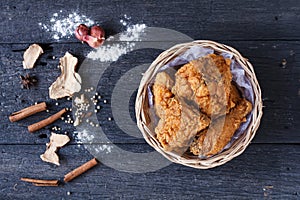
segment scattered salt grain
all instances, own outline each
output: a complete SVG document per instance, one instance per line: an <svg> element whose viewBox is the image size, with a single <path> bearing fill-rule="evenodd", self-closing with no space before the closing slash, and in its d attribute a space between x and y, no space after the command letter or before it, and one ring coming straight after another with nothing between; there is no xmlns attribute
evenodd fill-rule
<svg viewBox="0 0 300 200"><path fill-rule="evenodd" d="M126 26L127 24L127 22L121 19L120 22L123 26Z"/></svg>
<svg viewBox="0 0 300 200"><path fill-rule="evenodd" d="M87 57L93 60L99 60L102 62L107 62L111 61L112 62L118 60L120 56L124 55L133 50L136 41L141 41L141 36L147 26L144 24L137 24L131 25L131 24L128 20L131 18L126 15L124 15L124 19L121 19L120 22L123 26L126 26L126 31L120 34L118 39L124 43L113 43L110 45L104 45L93 51L88 54ZM113 35L106 40L108 42L113 40L114 39Z"/></svg>
<svg viewBox="0 0 300 200"><path fill-rule="evenodd" d="M134 24L136 25L128 26L126 32L120 35L120 40L123 41L140 41L140 34L143 32L146 27L146 25L144 24Z"/></svg>
<svg viewBox="0 0 300 200"><path fill-rule="evenodd" d="M90 142L94 139L94 135L90 133L86 130L82 130L84 131L77 132L77 134L75 136L76 139L78 144L86 143Z"/></svg>
<svg viewBox="0 0 300 200"><path fill-rule="evenodd" d="M69 38L73 35L76 28L79 24L85 24L88 26L95 24L95 22L87 17L87 16L79 14L75 12L68 14L63 14L61 10L59 13L54 13L50 19L48 24L38 23L39 26L44 30L52 33L52 38L56 40L60 40L62 38Z"/></svg>
<svg viewBox="0 0 300 200"><path fill-rule="evenodd" d="M111 153L113 146L104 144L105 145L100 146L96 148L95 149L95 150L98 154L101 150L101 152L105 152L106 154Z"/></svg>

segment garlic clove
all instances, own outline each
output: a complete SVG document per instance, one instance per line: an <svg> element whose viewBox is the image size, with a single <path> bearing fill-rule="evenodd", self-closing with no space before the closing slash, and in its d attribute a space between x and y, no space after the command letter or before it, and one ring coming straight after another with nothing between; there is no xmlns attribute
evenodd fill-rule
<svg viewBox="0 0 300 200"><path fill-rule="evenodd" d="M90 31L90 35L93 37L97 38L99 40L105 40L105 33L104 29L99 26L95 25L96 26L92 26Z"/></svg>
<svg viewBox="0 0 300 200"><path fill-rule="evenodd" d="M80 40L81 41L83 41L83 37L89 34L90 29L85 25L83 24L81 24L76 28L75 33L76 38Z"/></svg>
<svg viewBox="0 0 300 200"><path fill-rule="evenodd" d="M87 35L83 37L83 41L87 42L89 46L93 47L91 48L96 48L100 46L104 43L105 39L101 38L102 39L98 39L92 36Z"/></svg>

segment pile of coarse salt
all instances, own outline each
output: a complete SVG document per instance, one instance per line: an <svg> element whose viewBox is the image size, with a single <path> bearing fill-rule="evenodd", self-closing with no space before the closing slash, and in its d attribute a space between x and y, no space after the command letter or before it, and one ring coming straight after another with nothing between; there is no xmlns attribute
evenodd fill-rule
<svg viewBox="0 0 300 200"><path fill-rule="evenodd" d="M74 36L74 32L78 25L80 24L84 24L88 26L94 25L96 23L95 22L87 17L88 16L77 14L79 13L74 12L66 15L62 13L61 9L59 13L54 13L50 19L50 23L49 24L39 23L39 26L44 30L48 32L51 32L52 34L53 39L58 40L62 38L69 38L72 36Z"/></svg>
<svg viewBox="0 0 300 200"><path fill-rule="evenodd" d="M121 33L119 36L119 41L116 41L109 45L105 45L101 46L94 51L90 52L87 56L87 58L89 58L93 60L99 60L102 62L107 62L111 61L112 62L118 60L119 57L131 51L132 51L136 41L141 41L141 34L144 33L146 26L145 24L141 24L129 25L127 26L125 25L130 24L122 19L120 21L122 25L126 26L126 30L126 31ZM114 36L110 37L106 40L108 42L115 38L113 37ZM124 15L124 16L126 20L131 19ZM119 43L122 42L124 43Z"/></svg>
<svg viewBox="0 0 300 200"><path fill-rule="evenodd" d="M125 31L119 34L119 41L113 42L109 45L104 45L93 51L88 54L87 57L94 60L99 60L104 62L111 61L116 61L121 56L133 50L136 41L141 41L141 36L147 26L144 24L133 24L128 20L132 19L126 15L124 15L124 19L121 19L120 22L126 29ZM79 24L84 24L88 26L94 25L96 23L87 17L88 16L78 14L75 12L65 15L60 9L59 13L54 13L50 19L50 23L46 24L43 23L39 23L39 26L44 30L52 34L53 39L58 40L62 38L69 38L74 36L74 32ZM90 143L94 140L94 135L90 133L86 130L79 132L75 131L74 134L78 146L83 143ZM77 115L80 115L80 111L87 111L89 106L84 100L83 104L77 102L79 109ZM97 149L96 148L97 152L101 151L105 151L106 153L110 153L113 147L110 145L104 145ZM107 41L113 40L115 36L112 36L107 39Z"/></svg>

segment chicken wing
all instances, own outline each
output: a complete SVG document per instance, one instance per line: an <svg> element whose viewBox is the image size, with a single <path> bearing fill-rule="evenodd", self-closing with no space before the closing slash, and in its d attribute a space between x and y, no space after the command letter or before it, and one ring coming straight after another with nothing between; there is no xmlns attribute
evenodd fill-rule
<svg viewBox="0 0 300 200"><path fill-rule="evenodd" d="M182 98L195 101L203 113L207 114L208 116L215 115L220 115L228 113L231 107L227 105L229 105L229 100L231 88L231 84L232 76L230 70L230 60L225 60L221 55L210 54L199 59L191 61L183 66L177 71L175 75L176 79L172 92Z"/></svg>
<svg viewBox="0 0 300 200"><path fill-rule="evenodd" d="M195 155L206 156L211 156L216 154L220 152L229 142L236 131L242 123L246 121L246 115L251 112L252 108L252 104L248 101L246 99L242 99L230 112L230 113L226 115L225 119L221 117L216 120L211 122L211 124L208 129L206 129L198 134L198 135L194 140L190 147L190 151Z"/></svg>
<svg viewBox="0 0 300 200"><path fill-rule="evenodd" d="M209 118L205 115L196 110L182 102L171 93L170 88L171 78L164 72L157 74L152 90L154 97L154 102L155 110L160 119L156 128L155 129L156 136L158 140L162 146L166 151L173 151L178 153L182 153L186 151L194 138L198 132L204 129L208 126L210 122Z"/></svg>

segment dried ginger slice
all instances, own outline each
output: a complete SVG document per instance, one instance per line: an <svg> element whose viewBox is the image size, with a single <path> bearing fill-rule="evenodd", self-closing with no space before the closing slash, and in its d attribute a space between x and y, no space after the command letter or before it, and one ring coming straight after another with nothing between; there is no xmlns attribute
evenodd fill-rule
<svg viewBox="0 0 300 200"><path fill-rule="evenodd" d="M75 68L77 64L78 60L77 58L73 56L68 52L63 56L65 57L60 58L60 64L59 66L61 70L61 74L57 79L49 88L49 94L50 98L55 99L64 98L62 97L71 96L76 92L79 92L81 89L81 78L79 74L75 72Z"/></svg>
<svg viewBox="0 0 300 200"><path fill-rule="evenodd" d="M24 52L23 59L23 68L26 69L31 69L33 68L36 61L41 54L44 53L42 48L37 44L33 44L28 47L28 49Z"/></svg>
<svg viewBox="0 0 300 200"><path fill-rule="evenodd" d="M55 164L59 166L60 165L59 160L59 158L56 152L58 148L62 147L70 141L70 139L67 135L63 135L59 134L51 133L50 140L50 142L46 144L47 147L45 153L41 155L40 156L40 157L43 161L48 162Z"/></svg>
<svg viewBox="0 0 300 200"><path fill-rule="evenodd" d="M45 152L43 153L45 154L40 155L40 157L43 161L47 162L52 163L59 166L60 164L59 162L59 158L57 154L56 153L57 148L54 146L50 146L52 145L46 144L47 148Z"/></svg>

